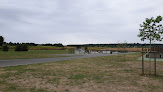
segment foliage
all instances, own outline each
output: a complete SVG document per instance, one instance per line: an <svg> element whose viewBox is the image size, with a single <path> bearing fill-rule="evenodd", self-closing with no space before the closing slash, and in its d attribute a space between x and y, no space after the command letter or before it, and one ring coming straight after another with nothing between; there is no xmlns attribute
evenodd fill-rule
<svg viewBox="0 0 163 92"><path fill-rule="evenodd" d="M90 52L88 51L88 47L83 48L85 49L85 53L86 53Z"/></svg>
<svg viewBox="0 0 163 92"><path fill-rule="evenodd" d="M142 41L146 40L150 40L150 44L151 42L152 41L156 41L154 40L158 41L162 41L163 37L162 38L160 34L163 34L163 30L161 29L162 25L162 24L159 23L162 21L162 17L161 16L157 16L157 18L152 17L150 18L146 18L146 19L145 23L144 21L142 25L141 23L140 26L142 29L139 29L140 33L139 32L138 37L140 37Z"/></svg>
<svg viewBox="0 0 163 92"><path fill-rule="evenodd" d="M21 45L17 45L15 49L15 51L21 51Z"/></svg>
<svg viewBox="0 0 163 92"><path fill-rule="evenodd" d="M161 34L163 34L163 29L161 28L162 26L163 25L159 23L162 21L162 17L161 16L157 16L157 18L152 18L154 17L148 18L147 17L145 22L143 22L142 26L140 23L140 27L143 29L139 29L140 31L139 35L137 36L140 37L142 41L146 40L150 40L150 52L151 50L151 42L154 41L162 41L163 37L161 37ZM150 76L151 63L150 61L149 64L149 74Z"/></svg>
<svg viewBox="0 0 163 92"><path fill-rule="evenodd" d="M0 37L0 46L2 46L4 41L4 39L1 35Z"/></svg>
<svg viewBox="0 0 163 92"><path fill-rule="evenodd" d="M8 51L9 47L6 45L3 46L3 51Z"/></svg>
<svg viewBox="0 0 163 92"><path fill-rule="evenodd" d="M28 46L25 44L24 43L21 47L21 51L28 51Z"/></svg>
<svg viewBox="0 0 163 92"><path fill-rule="evenodd" d="M15 51L28 51L28 46L24 44L22 45L17 45L15 49Z"/></svg>

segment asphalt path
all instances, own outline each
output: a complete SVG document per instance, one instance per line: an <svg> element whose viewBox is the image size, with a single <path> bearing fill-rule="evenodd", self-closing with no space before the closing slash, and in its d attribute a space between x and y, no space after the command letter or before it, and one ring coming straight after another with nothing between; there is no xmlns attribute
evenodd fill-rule
<svg viewBox="0 0 163 92"><path fill-rule="evenodd" d="M68 60L79 59L86 58L97 57L106 56L117 55L117 53L112 53L114 54L54 54L57 55L69 56L67 57L63 57L49 58L44 58L30 59L20 59L6 60L0 60L0 67L2 67L14 66L23 65L34 64L41 63L52 62L61 61Z"/></svg>

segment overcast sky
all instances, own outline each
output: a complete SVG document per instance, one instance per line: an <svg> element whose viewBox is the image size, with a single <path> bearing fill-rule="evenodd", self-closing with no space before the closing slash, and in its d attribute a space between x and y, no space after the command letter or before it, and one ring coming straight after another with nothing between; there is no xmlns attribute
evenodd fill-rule
<svg viewBox="0 0 163 92"><path fill-rule="evenodd" d="M144 18L156 17L159 15L163 16L163 0L0 0L0 34L4 37L6 42L24 42L47 43L53 43L74 44L100 43L114 43L127 41L129 43L134 43L141 42L137 36L139 32L139 24L146 20Z"/></svg>

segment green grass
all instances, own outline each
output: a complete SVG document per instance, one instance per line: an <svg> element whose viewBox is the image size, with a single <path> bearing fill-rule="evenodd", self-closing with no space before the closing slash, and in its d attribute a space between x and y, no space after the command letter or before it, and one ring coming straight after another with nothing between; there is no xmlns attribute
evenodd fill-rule
<svg viewBox="0 0 163 92"><path fill-rule="evenodd" d="M63 61L48 63L36 64L30 65L14 66L10 67L0 68L0 91L7 92L22 92L20 91L27 92L71 92L86 91L86 92L90 91L95 92L93 91L104 92L112 91L117 92L119 91L124 92L162 92L163 90L163 74L163 62L158 62L158 76L141 76L141 61L137 61L137 58L141 56L141 54L128 54L130 55L126 55L126 59L124 62L123 55L108 56L102 57L91 58Z"/></svg>
<svg viewBox="0 0 163 92"><path fill-rule="evenodd" d="M73 47L62 47L48 46L28 46L29 50L68 50L66 49L71 50L69 49L73 50L75 48ZM9 50L10 49L14 50L16 46L9 46ZM1 49L2 49L1 45L0 48Z"/></svg>
<svg viewBox="0 0 163 92"><path fill-rule="evenodd" d="M73 74L71 75L70 75L69 79L71 79L76 80L85 78L85 75L81 74L74 74L76 75Z"/></svg>
<svg viewBox="0 0 163 92"><path fill-rule="evenodd" d="M11 50L7 52L0 51L0 60L9 59L23 59L38 58L46 58L57 57L61 57L57 55L51 55L54 54L67 54L68 52L68 50L34 50L24 51L18 52Z"/></svg>

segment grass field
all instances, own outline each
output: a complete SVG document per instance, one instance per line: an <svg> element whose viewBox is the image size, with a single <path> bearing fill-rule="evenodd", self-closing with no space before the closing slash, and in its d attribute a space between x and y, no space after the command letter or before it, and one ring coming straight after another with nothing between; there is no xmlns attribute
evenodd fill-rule
<svg viewBox="0 0 163 92"><path fill-rule="evenodd" d="M0 51L0 60L9 59L24 59L39 58L47 58L58 57L62 57L58 55L49 55L52 54L65 54L69 53L69 50L74 50L74 47L62 47L46 46L29 46L29 51L27 52L15 52L14 50L15 46L10 46L9 52L5 52L1 51L1 48ZM88 47L89 50L100 50L104 49L111 50L122 50L122 48L117 48L101 47ZM141 51L141 48L126 48L126 50L131 51Z"/></svg>
<svg viewBox="0 0 163 92"><path fill-rule="evenodd" d="M50 46L29 46L29 50L73 50L76 48L74 47L66 47L68 46L64 47L60 47ZM89 50L100 50L104 49L111 50L123 50L123 48L118 48L104 47L88 47ZM132 51L136 51L134 52L139 51L140 51L143 49L141 48L127 48L124 50ZM15 49L15 46L9 46L10 49ZM84 47L83 48L84 50Z"/></svg>
<svg viewBox="0 0 163 92"><path fill-rule="evenodd" d="M162 92L163 90L163 62L157 62L158 70L157 72L159 75L155 77L153 76L141 76L141 61L137 61L137 58L141 56L140 54L136 53L137 54L132 54L126 55L126 61L124 61L123 55L101 57L82 59L64 61L49 63L38 64L32 65L16 66L12 67L0 68L0 92L54 92ZM147 74L147 69L146 72Z"/></svg>
<svg viewBox="0 0 163 92"><path fill-rule="evenodd" d="M54 54L67 54L68 52L68 50L36 50L24 51L18 52L11 50L7 52L0 51L0 60L7 59L23 59L38 58L48 58L57 57L61 57L58 55L51 55Z"/></svg>
<svg viewBox="0 0 163 92"><path fill-rule="evenodd" d="M48 46L28 46L29 50L63 50L70 49L74 49L74 47L62 47ZM9 46L9 49L13 49L14 50L16 46ZM0 49L2 48L1 46Z"/></svg>
<svg viewBox="0 0 163 92"><path fill-rule="evenodd" d="M117 50L115 51L120 50L124 50L124 49L124 48L116 48L104 47L89 47L90 50L105 50L103 49L110 50ZM125 51L126 50L130 52L137 52L142 51L142 48L126 48L125 47Z"/></svg>

